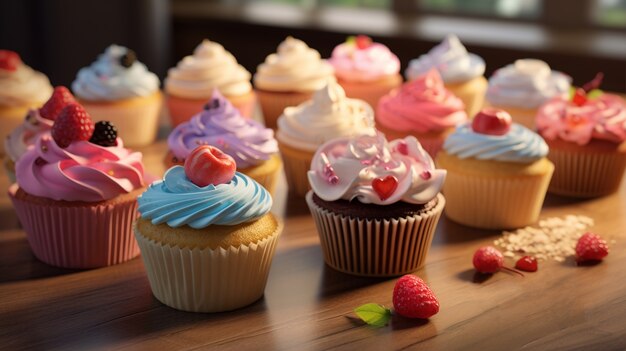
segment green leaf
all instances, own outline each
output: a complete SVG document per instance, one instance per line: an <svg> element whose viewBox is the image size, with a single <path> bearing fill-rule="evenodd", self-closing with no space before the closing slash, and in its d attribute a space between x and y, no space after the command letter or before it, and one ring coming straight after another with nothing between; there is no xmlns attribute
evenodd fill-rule
<svg viewBox="0 0 626 351"><path fill-rule="evenodd" d="M603 94L603 91L600 89L593 89L587 93L587 98L591 99L595 99L599 97Z"/></svg>
<svg viewBox="0 0 626 351"><path fill-rule="evenodd" d="M572 101L576 91L576 87L572 86L571 86L569 90L569 96L568 100L571 101Z"/></svg>
<svg viewBox="0 0 626 351"><path fill-rule="evenodd" d="M354 311L358 317L366 323L371 326L377 327L381 327L387 325L392 315L391 310L387 308L382 305L373 303L369 303L357 307Z"/></svg>
<svg viewBox="0 0 626 351"><path fill-rule="evenodd" d="M346 44L351 45L356 45L356 36L348 36L346 40Z"/></svg>

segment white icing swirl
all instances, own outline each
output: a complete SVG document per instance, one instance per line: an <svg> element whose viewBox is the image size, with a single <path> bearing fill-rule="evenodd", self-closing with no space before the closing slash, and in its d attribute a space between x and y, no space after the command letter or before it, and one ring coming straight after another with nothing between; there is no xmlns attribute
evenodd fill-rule
<svg viewBox="0 0 626 351"><path fill-rule="evenodd" d="M534 59L520 59L496 71L490 78L486 98L492 105L503 107L507 106L533 109L538 107L544 103L552 97L561 96L565 97L569 91L571 82L571 78L563 73L551 70L548 64L543 61Z"/></svg>
<svg viewBox="0 0 626 351"><path fill-rule="evenodd" d="M7 155L15 162L34 144L38 137L42 135L50 132L54 121L42 117L37 109L30 109L23 123L20 125L10 133L4 142Z"/></svg>
<svg viewBox="0 0 626 351"><path fill-rule="evenodd" d="M467 81L483 75L485 71L485 61L477 55L472 53L468 53L466 49L456 35L449 34L440 44L432 48L428 53L410 61L405 73L408 80L412 80L426 73L432 68L436 68L441 75L445 83L453 83Z"/></svg>
<svg viewBox="0 0 626 351"><path fill-rule="evenodd" d="M334 80L330 80L325 87L315 92L313 99L295 107L287 107L277 122L278 126L277 139L281 142L299 149L313 151L320 145L329 140L342 136L349 136L365 134L373 135L375 133L373 117L374 113L371 107L365 102L361 100L347 98L343 89Z"/></svg>
<svg viewBox="0 0 626 351"><path fill-rule="evenodd" d="M240 65L232 54L224 49L222 45L205 39L195 49L193 55L184 57L176 66L168 71L168 75L164 82L166 92L176 96L192 99L210 99L214 88L218 89L225 96L241 96L249 93L252 88L250 81L251 75L244 67Z"/></svg>
<svg viewBox="0 0 626 351"><path fill-rule="evenodd" d="M310 170L307 175L314 192L325 201L350 200L356 199L362 203L386 205L401 201L417 204L424 204L436 197L444 182L447 172L441 169L435 169L433 161L414 136L387 142L382 132L374 136L361 136L354 138L339 138L328 142L319 148L312 161ZM374 184L375 180L395 183L395 188L387 186L387 191L381 193ZM391 181L390 176L396 179Z"/></svg>
<svg viewBox="0 0 626 351"><path fill-rule="evenodd" d="M143 97L151 95L159 89L159 78L153 73L149 72L144 64L136 60L130 67L126 68L120 64L120 58L127 53L128 49L124 47L116 45L111 45L100 55L96 61L89 66L80 69L76 78L72 84L72 90L76 96L84 100L97 101L112 101L137 97Z"/></svg>
<svg viewBox="0 0 626 351"><path fill-rule="evenodd" d="M42 104L51 96L53 89L47 77L42 73L34 70L30 67L22 63L13 71L4 70L0 69L0 106L11 106L13 107L36 104Z"/></svg>
<svg viewBox="0 0 626 351"><path fill-rule="evenodd" d="M302 41L288 36L278 47L277 53L271 54L266 58L265 62L258 66L257 72L254 76L254 81L255 87L265 90L283 92L310 92L323 88L329 78L333 77L334 73L333 67L325 60L321 59L319 52L309 47Z"/></svg>

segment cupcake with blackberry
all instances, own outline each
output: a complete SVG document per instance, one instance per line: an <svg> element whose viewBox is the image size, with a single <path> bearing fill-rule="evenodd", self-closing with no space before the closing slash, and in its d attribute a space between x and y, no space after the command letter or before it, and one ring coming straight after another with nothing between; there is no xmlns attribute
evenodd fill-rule
<svg viewBox="0 0 626 351"><path fill-rule="evenodd" d="M377 128L381 131L390 139L403 138L410 135L416 136L422 146L432 157L436 156L448 134L454 131L456 126L467 121L468 118L462 101L445 88L442 80L437 70L432 69L424 75L404 84L398 89L391 92L383 97L377 107L376 120Z"/></svg>
<svg viewBox="0 0 626 351"><path fill-rule="evenodd" d="M548 147L540 136L520 124L512 123L512 118L506 111L493 108L485 108L470 122L461 125L446 140L436 159L438 166L448 171L448 175L443 191L447 199L446 216L454 221L472 227L491 229L504 229L524 227L537 221L554 168L553 164L547 159Z"/></svg>
<svg viewBox="0 0 626 351"><path fill-rule="evenodd" d="M615 193L619 188L626 166L626 103L622 97L605 93L597 89L603 76L599 75L593 81L580 88L573 89L570 98L555 97L540 108L536 120L538 132L546 141L550 148L548 157L555 165L555 172L548 191L556 194L577 197L595 197Z"/></svg>
<svg viewBox="0 0 626 351"><path fill-rule="evenodd" d="M487 80L484 76L486 65L484 60L479 56L473 53L469 53L457 36L453 34L449 34L440 44L435 46L427 53L422 55L417 58L410 61L405 73L408 81L413 80L434 68L441 74L446 89L463 101L467 115L474 116L483 106L485 93L488 85Z"/></svg>
<svg viewBox="0 0 626 351"><path fill-rule="evenodd" d="M175 309L197 312L215 312L233 310L250 304L259 299L263 294L277 241L282 229L282 223L269 212L272 205L272 198L265 189L249 177L235 171L236 165L233 159L212 146L202 145L193 150L186 159L184 166L174 166L165 173L163 180L154 183L138 198L140 217L135 224L135 235L139 244L152 291L158 300Z"/></svg>
<svg viewBox="0 0 626 351"><path fill-rule="evenodd" d="M336 78L345 91L348 97L364 100L373 107L377 105L381 97L402 84L403 80L400 74L400 62L398 57L386 46L380 43L373 42L371 38L364 35L350 36L347 41L335 47L328 61L334 68Z"/></svg>
<svg viewBox="0 0 626 351"><path fill-rule="evenodd" d="M342 136L351 136L365 134L371 135L375 134L372 108L365 101L347 98L341 86L331 79L326 86L315 93L312 100L303 103L296 107L288 107L280 117L278 123L277 138L285 167L285 172L289 193L298 197L304 197L310 188L306 176L315 152L324 142Z"/></svg>
<svg viewBox="0 0 626 351"><path fill-rule="evenodd" d="M107 120L113 122L120 130L120 137L130 146L143 146L148 145L155 141L161 108L162 98L159 88L159 78L153 73L149 72L144 64L138 61L134 51L118 45L111 45L90 66L82 68L78 73L71 87L79 101L96 121Z"/></svg>
<svg viewBox="0 0 626 351"><path fill-rule="evenodd" d="M272 129L266 128L259 122L243 117L218 90L214 90L210 101L206 103L203 110L192 117L190 121L178 125L171 133L168 138L169 152L165 162L168 166L184 164L186 158L198 145L211 145L216 147L233 158L236 163L238 171L252 178L273 193L282 165L278 150L278 146Z"/></svg>
<svg viewBox="0 0 626 351"><path fill-rule="evenodd" d="M31 108L38 108L45 103L52 93L52 87L47 77L43 73L35 71L30 67L23 63L20 57L16 52L8 50L0 50L0 142L0 156L4 154L4 141L8 134L20 125Z"/></svg>
<svg viewBox="0 0 626 351"><path fill-rule="evenodd" d="M251 74L242 66L238 63L234 56L218 43L205 39L195 48L192 55L186 56L174 67L170 69L164 83L164 90L166 94L166 101L173 127L188 120L202 110L207 100L211 98L214 89L218 89L242 115L248 118L252 116L256 102L256 98L250 82Z"/></svg>
<svg viewBox="0 0 626 351"><path fill-rule="evenodd" d="M316 224L326 264L339 271L360 276L399 276L416 270L423 266L434 235L437 224L446 202L440 191L446 177L446 170L436 169L430 156L420 145L416 138L411 136L387 142L382 134L337 138L322 145L315 154L307 176L313 189L305 197Z"/></svg>
<svg viewBox="0 0 626 351"><path fill-rule="evenodd" d="M126 149L110 122L102 121L95 124L80 104L72 103L63 108L55 120L50 132L40 135L16 163L16 183L9 188L9 193L19 219L24 228L31 248L38 259L50 265L67 268L95 268L121 263L139 255L139 250L133 238L132 223L136 216L137 197L144 189L142 154Z"/></svg>

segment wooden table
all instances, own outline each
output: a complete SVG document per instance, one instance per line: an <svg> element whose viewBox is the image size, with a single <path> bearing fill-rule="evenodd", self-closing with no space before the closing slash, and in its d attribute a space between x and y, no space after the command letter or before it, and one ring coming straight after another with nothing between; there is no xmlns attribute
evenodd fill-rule
<svg viewBox="0 0 626 351"><path fill-rule="evenodd" d="M279 243L264 298L248 307L230 313L200 314L181 312L162 305L152 296L141 258L117 266L85 271L73 271L47 266L33 257L6 194L0 196L0 349L102 349L189 350L194 349L273 350L315 350L319 349L374 350L407 349L444 350L626 350L626 186L613 196L593 200L579 201L549 196L541 217L583 214L596 219L595 232L615 241L606 260L595 266L577 267L572 258L563 263L541 262L540 271L521 277L503 272L477 283L471 261L472 254L479 246L492 243L501 233L467 228L442 218L425 267L414 273L426 280L439 298L442 310L428 321L394 318L389 326L376 329L364 325L353 318L352 310L363 303L374 302L390 306L395 279L367 279L341 274L325 266L314 224L303 199L287 199L284 185L276 195L274 211L285 218L285 228ZM144 150L147 169L154 174L162 174L165 145L161 142ZM0 187L7 189L7 177L1 174Z"/></svg>

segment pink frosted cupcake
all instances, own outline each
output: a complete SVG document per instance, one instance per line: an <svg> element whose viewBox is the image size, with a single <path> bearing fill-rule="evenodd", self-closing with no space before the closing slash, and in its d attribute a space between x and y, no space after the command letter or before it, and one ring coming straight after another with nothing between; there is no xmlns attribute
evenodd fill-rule
<svg viewBox="0 0 626 351"><path fill-rule="evenodd" d="M374 107L378 104L379 99L393 89L401 85L403 80L400 74L400 62L397 56L390 51L388 47L382 44L372 42L371 38L363 35L355 37L349 37L347 41L337 46L333 51L329 62L335 69L335 74L339 83L344 89L348 97L360 99L365 101Z"/></svg>
<svg viewBox="0 0 626 351"><path fill-rule="evenodd" d="M377 108L376 121L377 128L383 132L389 139L403 138L409 135L415 135L422 145L433 158L440 149L447 135L453 132L456 126L467 121L468 117L465 111L463 102L446 89L438 71L432 69L424 75L404 84L398 89L391 92L380 100Z"/></svg>
<svg viewBox="0 0 626 351"><path fill-rule="evenodd" d="M204 104L210 99L214 89L218 89L245 117L251 117L254 111L256 100L250 81L251 75L244 67L239 64L234 56L218 43L205 39L195 48L192 55L184 57L176 66L170 69L164 83L164 88L166 95L166 101L173 127L187 120L203 109Z"/></svg>
<svg viewBox="0 0 626 351"><path fill-rule="evenodd" d="M593 90L587 95L583 89L576 89L570 98L555 97L539 108L536 121L539 134L545 139L550 148L548 157L555 165L555 171L548 191L557 194L576 197L593 197L611 194L618 190L626 168L626 103L623 98L616 95L602 93L598 90Z"/></svg>
<svg viewBox="0 0 626 351"><path fill-rule="evenodd" d="M117 138L115 129L109 122L100 122L94 126L89 116L79 104L71 104L63 109L52 127L51 133L42 134L16 163L16 183L9 188L9 193L20 221L24 228L31 248L38 259L50 265L67 268L95 268L124 262L138 255L139 251L132 232L132 223L136 216L137 198L144 189L142 155L124 148L121 138Z"/></svg>

